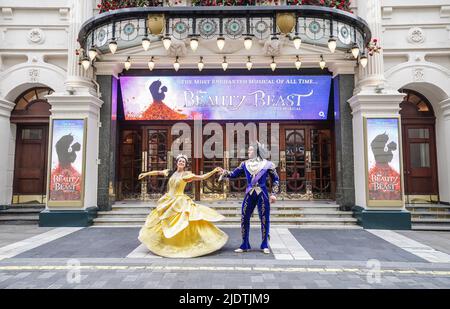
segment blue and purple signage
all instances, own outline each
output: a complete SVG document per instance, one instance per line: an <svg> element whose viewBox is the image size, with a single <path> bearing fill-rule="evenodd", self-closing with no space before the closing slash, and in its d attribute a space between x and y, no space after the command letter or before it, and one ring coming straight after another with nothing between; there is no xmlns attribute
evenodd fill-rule
<svg viewBox="0 0 450 309"><path fill-rule="evenodd" d="M126 76L120 78L124 110L126 120L181 120L185 119L228 120L327 120L331 81L331 76L319 76L152 76L140 77Z"/></svg>

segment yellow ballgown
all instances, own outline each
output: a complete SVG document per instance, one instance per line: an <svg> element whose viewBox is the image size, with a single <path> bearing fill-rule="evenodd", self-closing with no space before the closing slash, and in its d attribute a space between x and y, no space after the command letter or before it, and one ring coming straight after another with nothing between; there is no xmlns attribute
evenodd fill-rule
<svg viewBox="0 0 450 309"><path fill-rule="evenodd" d="M196 257L208 254L220 249L224 246L228 239L228 235L211 223L223 220L223 216L214 210L205 206L197 204L188 196L184 192L185 186L194 175L190 172L185 172L179 173L175 172L170 178L168 182L168 192L161 197L157 202L157 206L148 216L144 225L140 230L138 239L153 253L163 257L180 258L187 258Z"/></svg>

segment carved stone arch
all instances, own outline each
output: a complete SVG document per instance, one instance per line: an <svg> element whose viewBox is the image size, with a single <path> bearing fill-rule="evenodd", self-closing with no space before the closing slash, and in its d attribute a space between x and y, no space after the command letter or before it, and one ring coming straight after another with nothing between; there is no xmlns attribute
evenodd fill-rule
<svg viewBox="0 0 450 309"><path fill-rule="evenodd" d="M50 105L47 100L45 96L46 96L54 92L50 87L35 87L27 90L17 97L15 101L16 105L11 114L11 123L48 123L50 114Z"/></svg>

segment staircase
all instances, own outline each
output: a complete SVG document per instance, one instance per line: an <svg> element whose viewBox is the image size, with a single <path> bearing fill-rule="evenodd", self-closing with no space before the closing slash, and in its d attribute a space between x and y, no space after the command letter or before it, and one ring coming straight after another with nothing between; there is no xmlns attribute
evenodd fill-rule
<svg viewBox="0 0 450 309"><path fill-rule="evenodd" d="M338 206L333 202L323 201L319 202L297 201L279 201L271 205L270 220L272 225L313 227L348 228L359 228L356 219L352 217L352 211L340 211ZM94 221L94 226L142 226L151 210L155 208L155 201L147 202L131 201L127 202L121 201L114 204L111 211L99 211ZM225 220L218 222L217 226L240 226L241 218L241 201L233 200L229 201L216 201L212 202L202 201L198 203L214 209L225 216ZM259 226L259 219L256 207L250 223Z"/></svg>
<svg viewBox="0 0 450 309"><path fill-rule="evenodd" d="M406 207L411 213L411 221L413 230L425 230L446 231L450 231L450 205L438 204L407 204Z"/></svg>
<svg viewBox="0 0 450 309"><path fill-rule="evenodd" d="M39 213L45 209L45 204L13 204L15 205L10 205L5 208L7 209L0 209L0 224L35 224L37 225L39 221Z"/></svg>

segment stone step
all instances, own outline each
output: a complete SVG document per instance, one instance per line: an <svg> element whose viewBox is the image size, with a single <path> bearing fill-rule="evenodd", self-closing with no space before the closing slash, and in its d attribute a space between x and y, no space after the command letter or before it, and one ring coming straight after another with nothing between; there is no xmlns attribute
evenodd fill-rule
<svg viewBox="0 0 450 309"><path fill-rule="evenodd" d="M0 224L37 224L39 221L39 215L28 215L21 214L23 215L0 215Z"/></svg>
<svg viewBox="0 0 450 309"><path fill-rule="evenodd" d="M296 206L298 207L290 206L284 206L273 204L270 206L272 210L280 209L278 210L310 210L308 209L315 210L339 210L339 206L335 205L329 205L307 206ZM138 205L140 206L132 205L113 205L111 209L115 211L118 210L143 210L141 209L149 210L153 209L157 206L153 205L149 206L150 205ZM241 205L231 205L227 206L221 205L206 205L200 203L200 204L211 208L217 210L226 210L241 209Z"/></svg>
<svg viewBox="0 0 450 309"><path fill-rule="evenodd" d="M427 231L425 230L432 231L450 231L450 225L435 224L429 225L431 224L419 224L415 223L417 224L412 224L412 230L418 230Z"/></svg>
<svg viewBox="0 0 450 309"><path fill-rule="evenodd" d="M276 217L271 219L271 224L275 223L294 224L307 224L309 223L318 225L327 224L356 224L357 220L354 218L333 218L311 217L305 218L301 217L297 218L291 218L293 217L285 218ZM94 219L94 225L107 224L130 224L128 223L144 224L146 218L136 217L122 217L116 218L106 217L99 217ZM223 224L230 223L235 224L240 224L240 218L229 218L227 217L219 223ZM252 218L250 222L260 222L258 218Z"/></svg>
<svg viewBox="0 0 450 309"><path fill-rule="evenodd" d="M418 218L412 217L411 220L412 223L440 223L449 224L450 226L450 218Z"/></svg>
<svg viewBox="0 0 450 309"><path fill-rule="evenodd" d="M271 226L287 228L294 229L350 229L363 229L360 225L347 224L343 224L339 225L335 224L300 224L302 225L297 224L275 223L271 223ZM114 223L112 224L103 223L99 224L95 224L94 227L98 228L117 227L128 227L141 228L143 224L139 223L128 223L130 224L122 223ZM234 223L230 223L226 224L214 224L219 228L240 228L240 224ZM260 229L260 223L252 223L250 228Z"/></svg>
<svg viewBox="0 0 450 309"><path fill-rule="evenodd" d="M411 211L423 209L426 210L450 210L450 205L438 204L408 204L405 208Z"/></svg>
<svg viewBox="0 0 450 309"><path fill-rule="evenodd" d="M417 212L411 212L412 219L413 218L439 218L446 219L446 218L450 219L450 212L442 212L424 211L419 211L421 212L415 211Z"/></svg>
<svg viewBox="0 0 450 309"><path fill-rule="evenodd" d="M290 216L295 217L318 216L343 217L352 217L352 212L332 211L315 211L311 210L307 211L299 211L277 210L271 210L270 215L273 216ZM146 217L151 211L142 211L118 210L116 211L101 211L97 213L98 217L106 217L131 216L135 217L138 216L142 216ZM241 214L240 210L220 210L219 213L225 216L231 216L240 218ZM258 216L256 208L253 216Z"/></svg>
<svg viewBox="0 0 450 309"><path fill-rule="evenodd" d="M1 216L5 214L38 214L46 208L39 209L37 208L8 208L8 209L0 211L0 216Z"/></svg>

